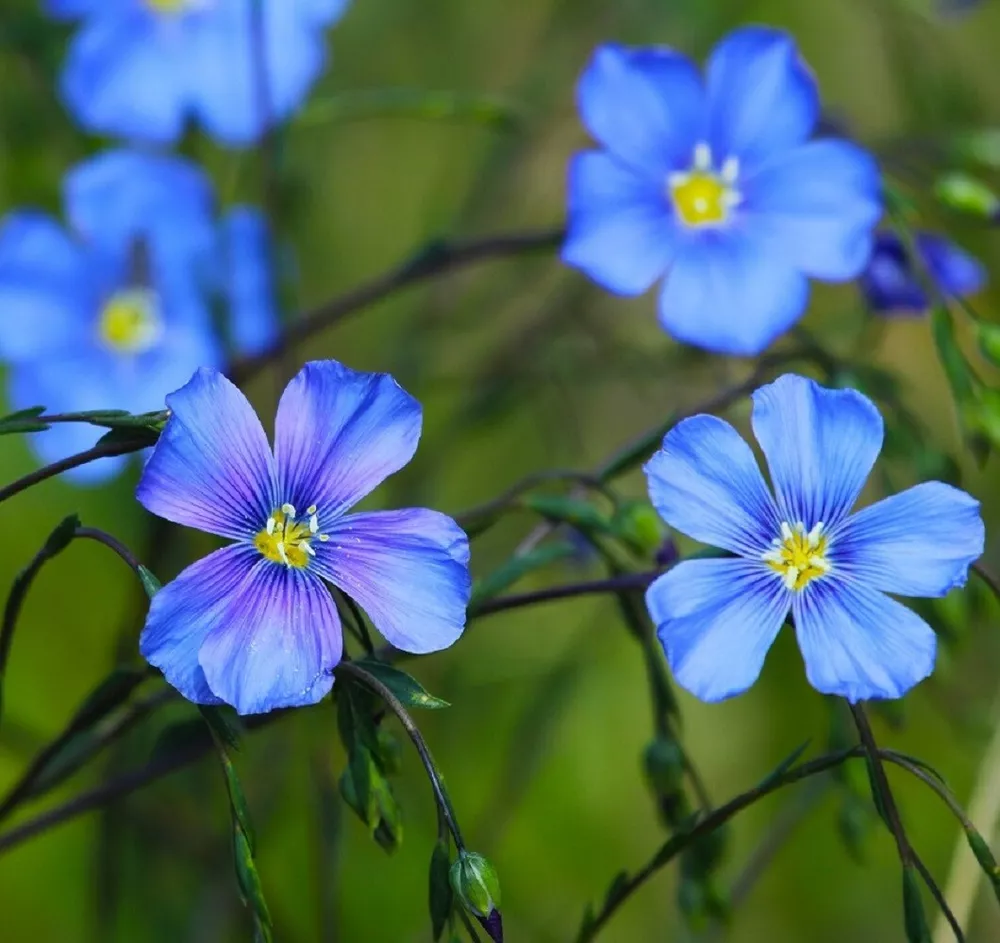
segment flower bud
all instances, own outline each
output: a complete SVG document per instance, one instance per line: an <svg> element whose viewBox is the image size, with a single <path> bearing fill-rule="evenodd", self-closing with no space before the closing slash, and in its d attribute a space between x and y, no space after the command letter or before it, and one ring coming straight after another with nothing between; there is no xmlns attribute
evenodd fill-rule
<svg viewBox="0 0 1000 943"><path fill-rule="evenodd" d="M1000 198L985 184L972 176L958 172L952 172L943 176L936 182L934 190L939 200L952 209L994 221L1000 214Z"/></svg>
<svg viewBox="0 0 1000 943"><path fill-rule="evenodd" d="M683 752L678 742L670 738L661 736L651 741L644 751L643 764L647 779L652 790L658 795L671 795L679 789L683 778L685 764Z"/></svg>
<svg viewBox="0 0 1000 943"><path fill-rule="evenodd" d="M495 943L502 943L503 937L501 914L499 910L500 896L499 880L495 869L487 859L479 854L462 850L450 870L450 881L456 897L470 914L474 916Z"/></svg>
<svg viewBox="0 0 1000 943"><path fill-rule="evenodd" d="M654 508L645 501L628 501L622 503L614 517L612 525L619 537L638 553L643 556L651 556L659 550L668 534L668 528Z"/></svg>

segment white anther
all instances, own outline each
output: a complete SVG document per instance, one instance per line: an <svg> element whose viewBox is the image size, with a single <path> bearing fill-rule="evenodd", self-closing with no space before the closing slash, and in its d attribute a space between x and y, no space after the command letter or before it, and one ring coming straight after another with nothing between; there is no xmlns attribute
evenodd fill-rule
<svg viewBox="0 0 1000 943"><path fill-rule="evenodd" d="M781 522L781 536L784 542L791 541L794 536L791 526L786 522Z"/></svg>
<svg viewBox="0 0 1000 943"><path fill-rule="evenodd" d="M773 549L762 554L762 558L765 562L769 562L777 564L783 564L784 560L784 557L780 549Z"/></svg>
<svg viewBox="0 0 1000 943"><path fill-rule="evenodd" d="M668 185L672 191L686 186L691 181L691 174L687 172L673 172L668 175Z"/></svg>
<svg viewBox="0 0 1000 943"><path fill-rule="evenodd" d="M309 515L314 515L317 513L318 509L317 505L313 504L306 509L306 513Z"/></svg>
<svg viewBox="0 0 1000 943"><path fill-rule="evenodd" d="M708 209L708 201L703 197L697 197L693 202L694 209L700 212L706 212Z"/></svg>
<svg viewBox="0 0 1000 943"><path fill-rule="evenodd" d="M829 563L820 555L814 555L808 558L809 566L824 571L828 570L830 567Z"/></svg>
<svg viewBox="0 0 1000 943"><path fill-rule="evenodd" d="M313 511L309 520L309 529L312 534L316 534L318 531L318 518L315 512Z"/></svg>
<svg viewBox="0 0 1000 943"><path fill-rule="evenodd" d="M738 191L731 189L725 189L721 196L721 203L725 209L732 209L740 205L743 201L743 197Z"/></svg>
<svg viewBox="0 0 1000 943"><path fill-rule="evenodd" d="M266 526L266 532L269 536L273 535L276 525L275 518L272 516L267 519Z"/></svg>
<svg viewBox="0 0 1000 943"><path fill-rule="evenodd" d="M693 161L694 168L698 171L707 171L711 170L712 164L712 155L710 145L706 142L698 142L694 148Z"/></svg>
<svg viewBox="0 0 1000 943"><path fill-rule="evenodd" d="M293 519L297 516L296 513L295 507L289 503L284 503L281 507L282 512L288 517Z"/></svg>
<svg viewBox="0 0 1000 943"><path fill-rule="evenodd" d="M784 572L783 580L785 587L790 590L794 589L800 573L797 567L791 566Z"/></svg>
<svg viewBox="0 0 1000 943"><path fill-rule="evenodd" d="M288 565L289 562L283 540L276 543L276 548L281 559L284 564Z"/></svg>
<svg viewBox="0 0 1000 943"><path fill-rule="evenodd" d="M819 544L824 526L824 522L818 522L809 533L807 539L810 547L814 547Z"/></svg>
<svg viewBox="0 0 1000 943"><path fill-rule="evenodd" d="M319 533L318 538L321 542L326 542L330 539L329 535L325 534L320 534Z"/></svg>
<svg viewBox="0 0 1000 943"><path fill-rule="evenodd" d="M305 552L311 556L316 556L315 552L306 540L304 540L299 542L298 547Z"/></svg>
<svg viewBox="0 0 1000 943"><path fill-rule="evenodd" d="M737 157L730 156L724 161L721 168L720 176L723 182L727 184L731 184L735 182L739 173L739 161Z"/></svg>

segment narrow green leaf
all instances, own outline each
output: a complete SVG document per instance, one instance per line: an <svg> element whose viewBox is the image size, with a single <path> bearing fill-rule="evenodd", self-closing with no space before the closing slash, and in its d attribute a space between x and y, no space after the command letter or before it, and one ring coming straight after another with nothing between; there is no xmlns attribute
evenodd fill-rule
<svg viewBox="0 0 1000 943"><path fill-rule="evenodd" d="M617 904L627 889L629 878L628 872L623 869L615 875L605 894L604 905L605 909L611 908Z"/></svg>
<svg viewBox="0 0 1000 943"><path fill-rule="evenodd" d="M234 827L234 855L239 889L244 900L251 908L254 915L255 931L257 938L268 943L272 940L271 919L256 866L252 844L248 836L238 827Z"/></svg>
<svg viewBox="0 0 1000 943"><path fill-rule="evenodd" d="M162 587L162 584L151 570L141 564L138 566L138 575L144 590L151 600Z"/></svg>
<svg viewBox="0 0 1000 943"><path fill-rule="evenodd" d="M538 494L524 496L521 500L522 505L552 522L569 524L582 530L594 533L609 533L611 529L611 520L588 501L569 496Z"/></svg>
<svg viewBox="0 0 1000 943"><path fill-rule="evenodd" d="M996 897L1000 902L1000 869L986 839L973 827L966 826L965 832L968 844L981 868L989 881Z"/></svg>
<svg viewBox="0 0 1000 943"><path fill-rule="evenodd" d="M474 610L477 605L497 595L512 586L525 576L554 563L572 557L578 550L566 540L543 545L530 552L513 556L502 566L474 585L469 609Z"/></svg>
<svg viewBox="0 0 1000 943"><path fill-rule="evenodd" d="M200 705L199 710L215 738L228 748L239 749L240 742L243 731L238 715L230 708L210 705Z"/></svg>
<svg viewBox="0 0 1000 943"><path fill-rule="evenodd" d="M117 667L89 694L79 707L71 723L71 727L78 729L86 728L109 713L113 709L125 702L138 685L150 677L148 669Z"/></svg>
<svg viewBox="0 0 1000 943"><path fill-rule="evenodd" d="M920 889L912 866L905 866L903 870L903 890L904 924L908 943L931 943L930 929L926 919Z"/></svg>
<svg viewBox="0 0 1000 943"><path fill-rule="evenodd" d="M122 444L135 445L137 450L141 448L154 445L158 440L160 433L156 430L144 425L140 426L125 426L112 428L98 440L98 445L115 445Z"/></svg>
<svg viewBox="0 0 1000 943"><path fill-rule="evenodd" d="M449 703L430 694L408 673L386 663L367 658L357 662L359 666L384 684L405 706L429 709L440 709L448 707Z"/></svg>
<svg viewBox="0 0 1000 943"><path fill-rule="evenodd" d="M792 768L808 748L811 741L808 739L797 747L776 766L761 782L757 788L762 789L768 788L788 771Z"/></svg>
<svg viewBox="0 0 1000 943"><path fill-rule="evenodd" d="M429 866L429 904L432 926L433 940L439 940L444 930L453 907L453 893L449 876L451 864L447 842L438 841L435 845Z"/></svg>
<svg viewBox="0 0 1000 943"><path fill-rule="evenodd" d="M941 305L936 305L931 311L931 324L933 337L939 358L956 400L961 406L973 400L974 390L971 368L957 342L953 318L950 312Z"/></svg>
<svg viewBox="0 0 1000 943"><path fill-rule="evenodd" d="M77 529L80 525L80 520L77 514L71 514L62 520L51 533L43 546L43 554L48 557L54 556L66 548L74 537Z"/></svg>

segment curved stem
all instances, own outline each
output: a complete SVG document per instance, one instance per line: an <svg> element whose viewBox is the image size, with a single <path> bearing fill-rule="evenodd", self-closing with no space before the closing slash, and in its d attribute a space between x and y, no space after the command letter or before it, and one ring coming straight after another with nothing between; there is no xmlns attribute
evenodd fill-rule
<svg viewBox="0 0 1000 943"><path fill-rule="evenodd" d="M660 575L659 571L624 574L620 576L546 588L521 594L510 594L487 600L470 611L470 618L479 618L513 609L541 603L587 595L610 593L618 593L628 590L644 589Z"/></svg>
<svg viewBox="0 0 1000 943"><path fill-rule="evenodd" d="M94 540L106 546L119 556L136 574L140 575L142 566L140 562L126 545L110 534L100 529L84 526L78 526L75 531L75 537Z"/></svg>

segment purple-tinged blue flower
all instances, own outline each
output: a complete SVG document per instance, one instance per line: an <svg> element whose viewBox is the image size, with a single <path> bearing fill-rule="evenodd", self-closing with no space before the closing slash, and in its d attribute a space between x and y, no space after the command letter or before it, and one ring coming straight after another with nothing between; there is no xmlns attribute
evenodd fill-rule
<svg viewBox="0 0 1000 943"><path fill-rule="evenodd" d="M919 315L926 313L931 306L907 248L897 234L891 231L881 231L876 234L872 255L859 281L869 309L876 313L886 315L904 314ZM980 291L987 282L987 270L977 259L946 238L928 233L918 233L915 238L922 265L945 297L963 297Z"/></svg>
<svg viewBox="0 0 1000 943"><path fill-rule="evenodd" d="M141 653L187 698L197 703L228 703L244 714L315 703L329 692L342 651L341 624L324 579L358 602L387 641L406 651L422 653L448 648L462 633L471 587L467 536L451 518L427 509L345 513L412 458L420 435L421 407L388 375L356 372L332 360L308 363L284 390L277 412L273 455L261 424L243 394L219 372L204 368L166 401L172 413L139 482L137 499L155 515L235 541L191 566L154 596L140 642Z"/></svg>
<svg viewBox="0 0 1000 943"><path fill-rule="evenodd" d="M69 49L61 81L62 95L71 112L88 130L141 142L172 142L180 136L189 118L198 122L213 137L228 145L241 146L255 142L269 125L286 120L303 101L327 62L324 30L340 19L348 0L45 0L45 9L56 18L82 20ZM254 5L262 4L262 28L258 38L253 22ZM265 52L262 69L257 52Z"/></svg>
<svg viewBox="0 0 1000 943"><path fill-rule="evenodd" d="M965 583L968 568L983 552L985 533L978 500L940 481L924 483L851 514L883 444L883 422L875 404L855 390L828 390L803 377L787 375L753 393L752 428L766 460L775 494L770 493L748 443L725 421L705 414L675 425L646 467L652 503L671 526L695 539L734 553L734 558L685 560L657 579L647 591L647 605L678 683L705 701L718 701L746 690L757 679L768 651L790 611L809 681L818 691L857 700L900 697L933 670L936 648L935 632L911 610L885 594L938 598Z"/></svg>
<svg viewBox="0 0 1000 943"><path fill-rule="evenodd" d="M810 140L821 108L815 83L790 37L772 29L753 26L735 30L713 50L703 79L691 60L667 48L628 49L609 44L598 49L578 84L578 103L584 124L603 148L575 155L568 171L568 231L561 257L613 293L632 296L645 292L660 278L659 317L664 330L679 340L723 354L758 354L802 316L808 297L808 278L839 282L858 276L870 256L872 231L881 214L879 171L872 157L852 144L836 140Z"/></svg>
<svg viewBox="0 0 1000 943"><path fill-rule="evenodd" d="M210 183L198 167L186 161L125 150L105 153L78 165L64 180L65 225L40 212L25 210L10 213L0 226L0 357L9 363L9 398L14 409L43 404L54 413L113 408L141 412L162 409L165 395L185 382L200 365L221 365L224 352L212 329L211 302L214 295L227 306L234 342L250 353L269 342L277 323L266 281L266 240L258 214L238 208L218 223ZM52 462L93 446L103 431L85 424L59 424L31 439L44 461ZM93 462L69 473L79 482L99 481L115 473L127 461L125 456Z"/></svg>

